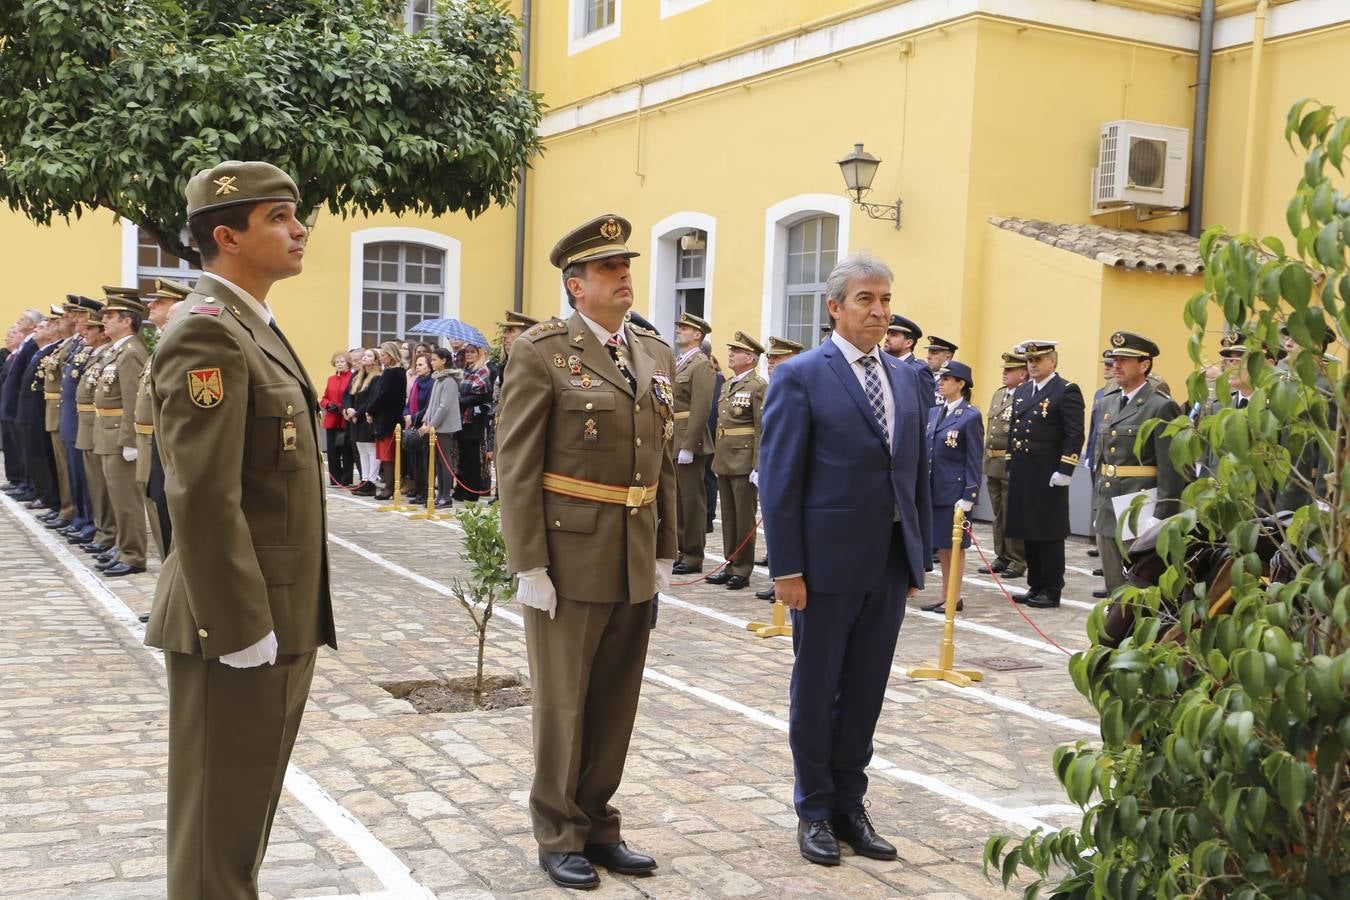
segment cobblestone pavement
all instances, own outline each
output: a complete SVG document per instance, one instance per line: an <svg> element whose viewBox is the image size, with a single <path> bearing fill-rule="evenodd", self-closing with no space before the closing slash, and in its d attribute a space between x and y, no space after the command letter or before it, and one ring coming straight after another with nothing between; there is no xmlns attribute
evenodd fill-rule
<svg viewBox="0 0 1350 900"><path fill-rule="evenodd" d="M768 584L762 569L740 593L700 583L675 587L663 602L619 805L629 843L659 857L659 875L644 879L605 876L597 896L699 897L812 896L947 898L1006 896L981 874L981 847L990 834L1077 823L1048 766L1055 745L1096 737L1095 716L1068 681L1064 655L1037 636L969 559L964 604L956 635L958 665L975 657L1010 656L1037 668L986 672L982 685L967 689L907 679L905 669L936 655L943 618L909 608L878 733L869 797L877 828L899 846L900 860L884 863L853 857L829 871L803 862L796 852L786 725L791 648L786 639L757 639L742 626L770 612L751 592ZM340 652L323 651L262 877L263 896L560 896L537 867L525 804L531 773L529 710L420 715L381 687L381 683L472 674L475 644L471 625L448 591L458 573L461 536L453 522L427 523L373 510L375 503L330 491L330 524ZM5 897L163 897L166 722L165 676L157 655L142 646L135 614L149 610L157 564L145 575L103 581L95 576L84 553L72 552L8 499L0 501L0 577L9 588L0 598L0 879ZM1070 539L1067 605L1031 615L1047 634L1069 649L1081 648L1093 588L1086 542ZM493 622L486 655L491 671L527 675L520 619L508 605Z"/></svg>

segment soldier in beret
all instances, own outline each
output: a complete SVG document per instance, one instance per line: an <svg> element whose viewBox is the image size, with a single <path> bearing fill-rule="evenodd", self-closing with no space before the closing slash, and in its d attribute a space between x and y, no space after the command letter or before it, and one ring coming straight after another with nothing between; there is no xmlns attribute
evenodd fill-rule
<svg viewBox="0 0 1350 900"><path fill-rule="evenodd" d="M1002 386L995 391L990 403L984 455L984 474L993 515L993 539L997 558L988 565L981 565L978 570L982 574L996 573L1005 578L1018 578L1025 574L1026 566L1025 551L1021 540L1007 537L1005 531L1008 509L1008 452L1015 390L1028 378L1025 356L1014 352L1003 352Z"/></svg>
<svg viewBox="0 0 1350 900"><path fill-rule="evenodd" d="M714 449L708 423L716 398L716 373L700 345L712 329L709 323L691 313L683 313L675 323L675 340L678 353L674 377L675 447L677 454L679 557L673 567L673 574L693 574L702 572L708 514L708 489L705 484L706 458Z"/></svg>
<svg viewBox="0 0 1350 900"><path fill-rule="evenodd" d="M712 470L718 477L723 533L723 546L728 562L723 570L705 578L708 583L725 586L729 590L739 590L748 586L755 560L758 449L762 410L767 384L756 372L763 346L739 330L728 344L728 366L733 374L724 383L718 403L718 424Z"/></svg>
<svg viewBox="0 0 1350 900"><path fill-rule="evenodd" d="M1100 426L1093 469L1096 473L1094 529L1108 595L1125 582L1125 572L1130 563L1117 538L1117 520L1114 499L1151 490L1157 495L1153 518L1163 519L1180 511L1180 497L1186 478L1170 463L1170 441L1163 428L1156 428L1148 441L1136 451L1136 438L1142 425L1152 419L1170 420L1182 414L1179 405L1147 378L1160 351L1156 343L1141 335L1124 330L1113 333L1107 352L1114 361L1115 387L1102 398ZM1141 517L1136 533L1148 523Z"/></svg>
<svg viewBox="0 0 1350 900"><path fill-rule="evenodd" d="M186 185L188 228L202 259L203 275L170 320L156 349L151 378L154 434L162 462L174 540L159 579L145 642L164 649L169 691L168 897L257 897L257 877L310 686L319 645L336 646L329 587L324 470L320 454L316 391L267 304L274 283L300 273L308 232L296 215L299 192L290 176L266 162L227 161L195 174Z"/></svg>
<svg viewBox="0 0 1350 900"><path fill-rule="evenodd" d="M620 812L609 803L620 784L641 688L655 593L665 588L676 545L675 467L671 448L675 433L672 350L657 333L624 321L632 299L628 221L611 213L585 223L558 240L550 255L576 312L567 320L552 319L526 330L513 347L510 379L504 386L499 419L498 470L502 525L510 570L518 579L517 599L523 606L533 701L534 776L529 804L540 865L556 884L572 889L598 886L597 864L617 874L648 875L657 868L654 858L629 849L623 840Z"/></svg>

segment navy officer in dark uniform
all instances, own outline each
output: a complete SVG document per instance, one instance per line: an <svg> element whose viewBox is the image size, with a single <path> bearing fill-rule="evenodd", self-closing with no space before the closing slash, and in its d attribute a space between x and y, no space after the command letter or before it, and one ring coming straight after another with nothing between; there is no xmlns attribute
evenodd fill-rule
<svg viewBox="0 0 1350 900"><path fill-rule="evenodd" d="M944 588L949 583L954 513L956 506L968 515L978 498L981 481L984 438L984 428L980 410L970 403L973 381L971 368L963 362L951 360L939 372L938 389L942 403L929 412L927 426L929 458L932 539L942 571ZM944 609L945 600L940 598L920 608L932 612ZM962 538L962 549L970 547L970 536L967 531ZM963 601L958 600L957 611L963 609Z"/></svg>
<svg viewBox="0 0 1350 900"><path fill-rule="evenodd" d="M1017 600L1035 608L1058 608L1064 583L1064 542L1069 532L1069 486L1083 445L1085 404L1080 388L1057 374L1057 341L1029 341L1017 346L1016 352L1026 356L1030 378L1015 392L1008 461L1008 510L1005 535L1025 541L1029 591Z"/></svg>

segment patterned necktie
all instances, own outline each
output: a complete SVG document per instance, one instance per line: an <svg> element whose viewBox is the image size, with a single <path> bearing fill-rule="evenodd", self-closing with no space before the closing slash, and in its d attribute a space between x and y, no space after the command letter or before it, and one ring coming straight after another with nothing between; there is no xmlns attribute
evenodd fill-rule
<svg viewBox="0 0 1350 900"><path fill-rule="evenodd" d="M624 376L634 393L636 394L636 379L629 369L618 341L617 336L611 335L606 345L609 353L620 373Z"/></svg>
<svg viewBox="0 0 1350 900"><path fill-rule="evenodd" d="M884 397L877 367L878 360L872 356L864 356L859 359L859 363L863 366L865 373L865 393L883 433L887 432L888 428L884 402Z"/></svg>

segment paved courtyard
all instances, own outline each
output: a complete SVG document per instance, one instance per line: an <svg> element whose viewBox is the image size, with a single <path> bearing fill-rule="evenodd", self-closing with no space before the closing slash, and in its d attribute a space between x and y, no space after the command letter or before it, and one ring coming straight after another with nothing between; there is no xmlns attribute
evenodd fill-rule
<svg viewBox="0 0 1350 900"><path fill-rule="evenodd" d="M701 584L676 586L663 600L623 787L617 798L630 844L658 856L659 873L645 879L606 876L596 896L705 897L802 896L942 898L1013 896L981 876L981 846L992 833L1077 824L1048 766L1057 744L1096 738L1095 716L1069 683L1065 655L1038 637L969 559L956 658L1009 657L1037 667L1003 672L986 669L984 683L969 689L907 679L906 669L937 654L942 617L909 609L876 742L869 798L878 829L899 847L899 861L883 863L850 856L835 870L809 865L796 854L786 723L791 647L787 639L760 639L742 627L770 611L751 592L768 584L763 569L741 593ZM561 896L538 868L525 805L531 773L529 709L423 715L384 690L382 683L472 674L475 642L472 625L448 591L459 573L461 534L453 522L417 522L335 490L328 496L340 652L323 651L261 880L265 897L378 897ZM7 497L0 505L0 745L0 883L4 897L164 897L166 686L160 656L142 646L137 614L149 610L158 562L144 575L101 581L89 567L90 558L57 540ZM1048 635L1068 649L1081 648L1094 586L1084 541L1070 540L1067 603L1058 610L1029 612ZM527 675L520 617L508 605L493 622L486 657L493 672Z"/></svg>

